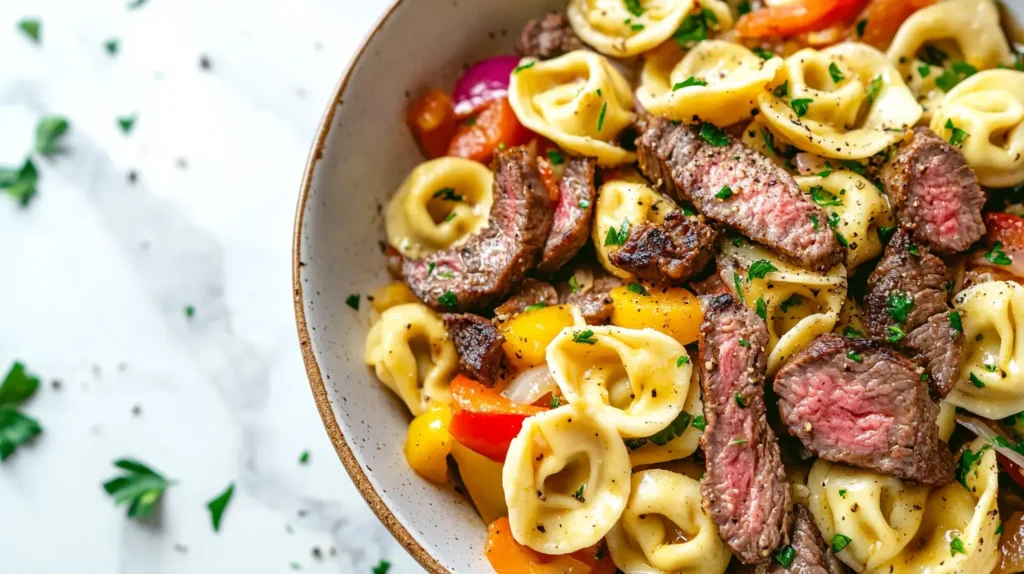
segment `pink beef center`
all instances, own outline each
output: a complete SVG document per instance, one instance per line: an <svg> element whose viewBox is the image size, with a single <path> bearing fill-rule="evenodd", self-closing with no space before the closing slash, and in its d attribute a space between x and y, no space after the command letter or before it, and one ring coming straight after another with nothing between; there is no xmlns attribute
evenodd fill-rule
<svg viewBox="0 0 1024 574"><path fill-rule="evenodd" d="M811 424L810 433L817 442L848 449L858 454L884 453L888 446L888 436L893 423L893 416L887 413L886 407L856 391L860 386L842 384L834 371L823 369L805 374L803 379L791 386L791 400L795 405L790 418L791 425L794 421L801 425Z"/></svg>
<svg viewBox="0 0 1024 574"><path fill-rule="evenodd" d="M947 176L940 164L932 163L919 176L915 188L918 192L916 197L921 203L917 210L918 216L935 229L941 236L956 236L960 230L960 222L959 217L962 205L960 192ZM914 201L915 197L909 200Z"/></svg>

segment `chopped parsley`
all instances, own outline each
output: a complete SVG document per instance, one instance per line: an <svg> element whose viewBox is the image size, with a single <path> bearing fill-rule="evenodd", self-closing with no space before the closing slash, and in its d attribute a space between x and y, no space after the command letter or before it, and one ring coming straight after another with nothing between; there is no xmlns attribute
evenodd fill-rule
<svg viewBox="0 0 1024 574"><path fill-rule="evenodd" d="M820 224L818 216L815 214L810 214L809 217L811 221L813 230L818 232Z"/></svg>
<svg viewBox="0 0 1024 574"><path fill-rule="evenodd" d="M881 90L883 82L881 76L877 76L872 79L868 86L867 97L869 104L873 103L877 98Z"/></svg>
<svg viewBox="0 0 1024 574"><path fill-rule="evenodd" d="M679 82L673 85L672 90L674 91L688 87L695 86L707 86L707 83L705 81L697 79L693 76L690 77L683 81L684 82Z"/></svg>
<svg viewBox="0 0 1024 574"><path fill-rule="evenodd" d="M734 438L729 442L727 446L741 446L748 443L747 439L738 438Z"/></svg>
<svg viewBox="0 0 1024 574"><path fill-rule="evenodd" d="M841 200L835 195L827 191L821 186L813 186L810 190L811 199L818 205L823 207L832 206L842 206Z"/></svg>
<svg viewBox="0 0 1024 574"><path fill-rule="evenodd" d="M996 241L991 249L987 252L984 255L987 260L994 264L1004 266L1012 264L1012 260L1002 249L1002 242Z"/></svg>
<svg viewBox="0 0 1024 574"><path fill-rule="evenodd" d="M706 122L702 124L700 131L700 136L711 145L715 147L723 147L729 145L729 138L725 133L713 124Z"/></svg>
<svg viewBox="0 0 1024 574"><path fill-rule="evenodd" d="M838 492L841 498L846 498L847 493L848 493L847 489L839 489Z"/></svg>
<svg viewBox="0 0 1024 574"><path fill-rule="evenodd" d="M749 1L743 0L737 7L737 16L743 16L743 15L751 12L751 5Z"/></svg>
<svg viewBox="0 0 1024 574"><path fill-rule="evenodd" d="M716 198L723 201L727 200L733 196L733 192L729 186L725 184L715 195Z"/></svg>
<svg viewBox="0 0 1024 574"><path fill-rule="evenodd" d="M568 282L570 289L572 293L577 293L579 290L579 284L577 278L574 273L570 278Z"/></svg>
<svg viewBox="0 0 1024 574"><path fill-rule="evenodd" d="M117 118L117 123L121 130L123 134L127 135L131 133L137 120L137 115L134 114L130 116L124 116Z"/></svg>
<svg viewBox="0 0 1024 574"><path fill-rule="evenodd" d="M386 574L389 570L391 565L389 561L381 559L378 563L372 570L372 574Z"/></svg>
<svg viewBox="0 0 1024 574"><path fill-rule="evenodd" d="M833 552L838 553L842 551L852 542L851 538L841 534L836 533L833 537L832 542L832 548Z"/></svg>
<svg viewBox="0 0 1024 574"><path fill-rule="evenodd" d="M955 556L958 553L966 555L967 553L963 541L958 537L954 537L950 543L950 550L951 556Z"/></svg>
<svg viewBox="0 0 1024 574"><path fill-rule="evenodd" d="M952 331L957 332L963 333L963 329L961 316L958 311L952 311L949 315L949 321Z"/></svg>
<svg viewBox="0 0 1024 574"><path fill-rule="evenodd" d="M27 158L21 168L0 168L0 191L12 197L23 207L27 206L35 196L37 192L38 172L31 158Z"/></svg>
<svg viewBox="0 0 1024 574"><path fill-rule="evenodd" d="M774 555L775 560L786 568L789 568L795 558L796 552L794 548L790 545L782 548Z"/></svg>
<svg viewBox="0 0 1024 574"><path fill-rule="evenodd" d="M233 495L235 486L232 482L223 493L207 503L207 507L210 511L212 524L214 532L219 532L220 526L222 520L223 514L227 507Z"/></svg>
<svg viewBox="0 0 1024 574"><path fill-rule="evenodd" d="M345 301L346 305L355 310L359 310L360 304L360 294L352 294L347 297ZM186 315L192 316L189 313L188 308L186 308Z"/></svg>
<svg viewBox="0 0 1024 574"><path fill-rule="evenodd" d="M761 128L760 132L766 148L772 153L775 154L777 153L774 146L774 135L769 131L765 128Z"/></svg>
<svg viewBox="0 0 1024 574"><path fill-rule="evenodd" d="M146 0L132 0L127 6L127 8L132 10L140 8L148 1Z"/></svg>
<svg viewBox="0 0 1024 574"><path fill-rule="evenodd" d="M703 8L699 12L687 16L673 35L673 39L683 48L689 48L699 42L708 38L708 30L712 24L718 24L717 16L709 9Z"/></svg>
<svg viewBox="0 0 1024 574"><path fill-rule="evenodd" d="M834 235L837 241L841 246L845 248L849 247L849 242L842 233L841 234L838 230L834 231Z"/></svg>
<svg viewBox="0 0 1024 574"><path fill-rule="evenodd" d="M104 42L104 47L108 54L112 56L116 55L119 50L119 39L113 38Z"/></svg>
<svg viewBox="0 0 1024 574"><path fill-rule="evenodd" d="M191 319L195 314L195 307L192 305L186 305L184 308L184 313L187 318ZM349 299L355 296L350 296L346 301L347 305ZM358 301L356 304L358 305Z"/></svg>
<svg viewBox="0 0 1024 574"><path fill-rule="evenodd" d="M640 0L623 0L627 10L635 16L640 16L644 13L644 9L640 4Z"/></svg>
<svg viewBox="0 0 1024 574"><path fill-rule="evenodd" d="M920 256L920 253L917 245L913 243L910 243L907 250L910 254L916 256Z"/></svg>
<svg viewBox="0 0 1024 574"><path fill-rule="evenodd" d="M632 282L627 287L628 291L644 296L650 296L649 291L642 285L640 283Z"/></svg>
<svg viewBox="0 0 1024 574"><path fill-rule="evenodd" d="M546 302L539 302L525 307L524 312L528 312L536 310L543 309L549 306Z"/></svg>
<svg viewBox="0 0 1024 574"><path fill-rule="evenodd" d="M449 308L454 308L458 306L458 302L456 294L450 290L446 290L438 299L439 303Z"/></svg>
<svg viewBox="0 0 1024 574"><path fill-rule="evenodd" d="M878 237L880 242L884 244L888 242L888 241L895 232L897 227L888 227L878 226L877 231Z"/></svg>
<svg viewBox="0 0 1024 574"><path fill-rule="evenodd" d="M781 84L774 88L772 92L776 97L780 98L784 98L788 96L788 79Z"/></svg>
<svg viewBox="0 0 1024 574"><path fill-rule="evenodd" d="M798 294L793 294L785 300L780 304L780 308L783 313L787 313L792 307L801 305L803 298Z"/></svg>
<svg viewBox="0 0 1024 574"><path fill-rule="evenodd" d="M858 339L863 339L864 337L863 333L852 327L848 326L843 329L843 335L847 337Z"/></svg>
<svg viewBox="0 0 1024 574"><path fill-rule="evenodd" d="M814 175L824 178L830 176L833 172L833 167L830 162L825 162L825 166L823 170Z"/></svg>
<svg viewBox="0 0 1024 574"><path fill-rule="evenodd" d="M748 280L764 278L768 273L777 271L777 269L769 260L761 259L752 263L748 271Z"/></svg>
<svg viewBox="0 0 1024 574"><path fill-rule="evenodd" d="M827 221L828 225L834 229L837 229L840 222L840 217L837 212L832 212L827 215Z"/></svg>
<svg viewBox="0 0 1024 574"><path fill-rule="evenodd" d="M757 47L752 50L754 54L761 58L763 60L769 60L776 56L775 52L759 47Z"/></svg>
<svg viewBox="0 0 1024 574"><path fill-rule="evenodd" d="M685 364L688 364L690 361L689 357L685 355L682 355L677 359L676 363L676 367L680 367Z"/></svg>
<svg viewBox="0 0 1024 574"><path fill-rule="evenodd" d="M734 285L737 292L737 295L741 302L745 301L744 300L744 295L742 285L742 278L739 273L734 273Z"/></svg>
<svg viewBox="0 0 1024 574"><path fill-rule="evenodd" d="M885 309L887 314L894 320L905 325L909 312L915 308L915 303L912 297L907 293L894 292L889 294L886 301Z"/></svg>
<svg viewBox="0 0 1024 574"><path fill-rule="evenodd" d="M862 357L857 353L853 351L849 351L846 355L849 359L855 362L860 363L862 362Z"/></svg>
<svg viewBox="0 0 1024 574"><path fill-rule="evenodd" d="M591 329L587 329L583 331L574 332L572 338L573 342L590 345L594 345L597 341L592 337L594 337L594 333Z"/></svg>
<svg viewBox="0 0 1024 574"><path fill-rule="evenodd" d="M559 150L554 149L550 149L546 152L549 162L553 165L560 165L564 163L564 158L562 154Z"/></svg>
<svg viewBox="0 0 1024 574"><path fill-rule="evenodd" d="M996 372L998 369L997 365L991 364L984 364L984 368L989 372Z"/></svg>
<svg viewBox="0 0 1024 574"><path fill-rule="evenodd" d="M311 453L308 449L302 452L299 457L298 462L301 464L306 464L309 462Z"/></svg>
<svg viewBox="0 0 1024 574"><path fill-rule="evenodd" d="M602 131L603 125L605 118L607 110L607 101L603 102L601 110L599 114L597 126L597 132Z"/></svg>
<svg viewBox="0 0 1024 574"><path fill-rule="evenodd" d="M895 325L891 325L886 327L886 331L888 335L886 339L889 343L894 343L899 341L905 338L906 334L904 330L900 327Z"/></svg>
<svg viewBox="0 0 1024 574"><path fill-rule="evenodd" d="M537 63L534 61L519 65L514 68L513 73L517 74L524 70L528 69L534 66Z"/></svg>
<svg viewBox="0 0 1024 574"><path fill-rule="evenodd" d="M746 408L747 405L742 398L739 393L734 393L734 399L737 405L741 408Z"/></svg>
<svg viewBox="0 0 1024 574"><path fill-rule="evenodd" d="M837 64L833 62L830 65L828 69L830 75L833 82L838 83L844 79L844 75L837 65Z"/></svg>
<svg viewBox="0 0 1024 574"><path fill-rule="evenodd" d="M977 388L985 388L985 383L971 371L968 378L971 384Z"/></svg>
<svg viewBox="0 0 1024 574"><path fill-rule="evenodd" d="M440 198L447 201L453 201L457 202L463 200L463 196L455 193L455 189L450 187L446 187L438 190L432 194L432 198Z"/></svg>
<svg viewBox="0 0 1024 574"><path fill-rule="evenodd" d="M1004 530L1003 528L1003 524L1004 523L1000 522L996 529L995 534L1002 534Z"/></svg>
<svg viewBox="0 0 1024 574"><path fill-rule="evenodd" d="M931 66L927 64L922 64L917 67L917 70L921 78L925 78L929 75L931 70Z"/></svg>
<svg viewBox="0 0 1024 574"><path fill-rule="evenodd" d="M863 37L864 33L867 23L867 19L862 19L857 22L855 27L858 38Z"/></svg>
<svg viewBox="0 0 1024 574"><path fill-rule="evenodd" d="M801 98L797 99L793 99L790 103L791 107L796 114L798 118L803 117L807 113L809 104L813 103L813 99L807 98Z"/></svg>
<svg viewBox="0 0 1024 574"><path fill-rule="evenodd" d="M581 209L588 209L591 204L589 200L583 199L578 202L578 207Z"/></svg>
<svg viewBox="0 0 1024 574"><path fill-rule="evenodd" d="M976 467L980 462L985 450L992 447L986 444L980 448L977 452L972 452L969 448L965 448L958 461L955 471L955 479L962 484L965 489L970 490L966 482L968 474L973 470L977 473Z"/></svg>
<svg viewBox="0 0 1024 574"><path fill-rule="evenodd" d="M18 28L36 44L41 44L41 31L42 25L40 19L28 18L18 21Z"/></svg>
<svg viewBox="0 0 1024 574"><path fill-rule="evenodd" d="M457 215L456 211L451 211L445 219L444 222L445 223L451 222Z"/></svg>
<svg viewBox="0 0 1024 574"><path fill-rule="evenodd" d="M860 162L856 160L841 160L843 167L860 175L864 175L866 172L866 166Z"/></svg>
<svg viewBox="0 0 1024 574"><path fill-rule="evenodd" d="M755 306L756 314L763 320L767 320L767 311L766 304L763 297L759 297L755 302Z"/></svg>
<svg viewBox="0 0 1024 574"><path fill-rule="evenodd" d="M573 497L582 503L585 502L584 494L586 483L580 485L576 492L573 495Z"/></svg>
<svg viewBox="0 0 1024 574"><path fill-rule="evenodd" d="M6 460L20 446L42 433L42 428L36 420L18 411L17 407L34 395L38 388L40 382L38 378L29 374L22 363L15 362L0 385L0 461Z"/></svg>
<svg viewBox="0 0 1024 574"><path fill-rule="evenodd" d="M631 451L641 448L647 444L647 439L643 438L628 438L624 440L625 446Z"/></svg>
<svg viewBox="0 0 1024 574"><path fill-rule="evenodd" d="M59 151L59 140L67 131L69 127L69 123L66 118L58 116L46 116L39 121L36 131L35 144L35 149L36 153L46 156L51 155Z"/></svg>
<svg viewBox="0 0 1024 574"><path fill-rule="evenodd" d="M621 245L625 244L628 238L630 226L628 220L624 220L620 228L617 230L613 227L609 228L604 244L606 246Z"/></svg>
<svg viewBox="0 0 1024 574"><path fill-rule="evenodd" d="M664 429L647 438L648 440L658 446L663 446L682 435L690 424L691 420L691 415L685 411L681 411L677 417Z"/></svg>
<svg viewBox="0 0 1024 574"><path fill-rule="evenodd" d="M965 62L959 61L957 62L952 62L950 69L945 69L941 75L936 80L936 86L946 92L948 92L960 82L978 72L977 68Z"/></svg>
<svg viewBox="0 0 1024 574"><path fill-rule="evenodd" d="M692 422L692 426L697 429L701 431L705 429L706 425L706 421L703 415L699 415L694 417Z"/></svg>
<svg viewBox="0 0 1024 574"><path fill-rule="evenodd" d="M147 518L166 490L173 483L141 462L130 459L119 459L113 463L118 468L123 470L127 473L111 479L102 484L105 491L114 498L115 504L119 505L129 503L127 516L137 518L141 520Z"/></svg>
<svg viewBox="0 0 1024 574"><path fill-rule="evenodd" d="M930 44L927 44L922 47L917 57L919 59L927 64L934 66L943 66L949 58L948 54L942 50Z"/></svg>
<svg viewBox="0 0 1024 574"><path fill-rule="evenodd" d="M740 338L739 342L740 346L744 347L745 348L751 348L751 344L750 341L744 338Z"/></svg>
<svg viewBox="0 0 1024 574"><path fill-rule="evenodd" d="M560 395L556 395L552 394L550 398L550 408L553 409L560 407L562 403L562 398Z"/></svg>
<svg viewBox="0 0 1024 574"><path fill-rule="evenodd" d="M951 130L949 141L950 145L957 147L960 146L969 134L964 130L955 126L951 119L947 119L944 128Z"/></svg>

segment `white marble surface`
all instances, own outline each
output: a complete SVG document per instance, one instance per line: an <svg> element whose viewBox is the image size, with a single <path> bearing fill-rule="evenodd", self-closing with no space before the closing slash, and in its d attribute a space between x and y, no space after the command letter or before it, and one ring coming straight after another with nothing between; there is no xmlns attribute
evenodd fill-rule
<svg viewBox="0 0 1024 574"><path fill-rule="evenodd" d="M73 123L65 155L40 162L39 197L25 210L1 196L0 370L20 358L47 383L25 409L44 424L44 435L0 466L0 572L24 574L289 572L294 571L368 573L382 557L392 563L391 574L422 571L374 518L344 472L319 421L300 358L291 305L290 246L296 194L305 158L324 104L357 44L386 7L387 0L151 0L141 10L127 11L128 0L3 0L0 11L0 165L18 164L31 145L36 122L43 114L62 114ZM110 461L123 456L137 457L179 482L167 491L157 521L145 525L128 519L99 486L115 473ZM212 531L205 504L233 480L238 486L219 535ZM14 25L25 15L43 19L43 45L33 46ZM136 130L127 138L116 128L116 116L138 113ZM120 54L111 58L102 46L108 37L120 38ZM296 462L304 448L313 452L308 466ZM197 65L204 53L213 64L209 72ZM138 170L137 184L126 182L130 170ZM197 310L190 321L183 314L188 304ZM314 546L325 554L321 561L312 557Z"/></svg>

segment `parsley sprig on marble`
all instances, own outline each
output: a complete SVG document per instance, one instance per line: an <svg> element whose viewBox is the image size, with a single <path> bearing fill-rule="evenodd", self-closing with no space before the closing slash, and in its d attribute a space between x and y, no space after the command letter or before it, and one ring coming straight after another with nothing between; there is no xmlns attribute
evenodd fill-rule
<svg viewBox="0 0 1024 574"><path fill-rule="evenodd" d="M35 394L39 386L39 379L29 374L22 363L15 362L0 385L0 461L4 461L18 448L42 433L42 427L35 419L24 414L18 410L21 405Z"/></svg>
<svg viewBox="0 0 1024 574"><path fill-rule="evenodd" d="M102 484L104 490L113 497L116 505L128 504L127 516L141 520L148 518L161 498L165 490L174 483L141 462L131 459L120 459L112 463L118 468L127 472Z"/></svg>

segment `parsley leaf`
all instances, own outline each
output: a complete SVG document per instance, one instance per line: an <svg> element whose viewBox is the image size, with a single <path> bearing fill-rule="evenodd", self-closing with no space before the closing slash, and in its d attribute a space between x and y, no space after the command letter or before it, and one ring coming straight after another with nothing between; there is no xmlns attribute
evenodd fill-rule
<svg viewBox="0 0 1024 574"><path fill-rule="evenodd" d="M224 492L212 500L208 502L207 507L210 511L212 524L214 532L219 532L220 526L224 512L228 505L233 495L235 486L232 482Z"/></svg>
<svg viewBox="0 0 1024 574"><path fill-rule="evenodd" d="M877 231L878 237L880 242L884 244L888 242L888 241L895 232L897 227L888 227L878 226Z"/></svg>
<svg viewBox="0 0 1024 574"><path fill-rule="evenodd" d="M359 310L360 304L360 294L352 294L347 297L345 301L346 305L355 310Z"/></svg>
<svg viewBox="0 0 1024 574"><path fill-rule="evenodd" d="M445 306L450 308L454 308L458 306L458 302L456 294L450 290L446 290L438 299L439 303Z"/></svg>
<svg viewBox="0 0 1024 574"><path fill-rule="evenodd" d="M798 294L793 294L785 300L780 304L780 308L783 313L787 313L792 307L801 305L803 298Z"/></svg>
<svg viewBox="0 0 1024 574"><path fill-rule="evenodd" d="M996 241L991 249L987 252L984 255L987 260L994 264L1004 266L1012 264L1012 260L1002 249L1002 242Z"/></svg>
<svg viewBox="0 0 1024 574"><path fill-rule="evenodd" d="M737 405L741 408L746 408L747 405L742 398L739 393L734 393L734 399Z"/></svg>
<svg viewBox="0 0 1024 574"><path fill-rule="evenodd" d="M769 60L776 56L775 52L759 47L752 48L752 52L763 60Z"/></svg>
<svg viewBox="0 0 1024 574"><path fill-rule="evenodd" d="M69 127L69 123L66 118L58 116L46 116L40 120L36 128L35 149L36 153L46 156L51 155L59 151L59 140L67 131Z"/></svg>
<svg viewBox="0 0 1024 574"><path fill-rule="evenodd" d="M823 170L814 175L824 178L830 176L833 172L833 167L830 162L825 162L825 166Z"/></svg>
<svg viewBox="0 0 1024 574"><path fill-rule="evenodd" d="M803 116L807 113L809 104L813 103L813 99L807 98L800 98L791 100L790 104L792 108L796 114L798 118Z"/></svg>
<svg viewBox="0 0 1024 574"><path fill-rule="evenodd" d="M921 49L917 57L919 59L927 64L934 66L943 66L949 57L947 53L940 49L930 44L926 44Z"/></svg>
<svg viewBox="0 0 1024 574"><path fill-rule="evenodd" d="M446 201L458 202L463 200L463 195L455 193L455 189L450 187L446 187L436 191L432 194L432 198L436 199L439 198Z"/></svg>
<svg viewBox="0 0 1024 574"><path fill-rule="evenodd" d="M562 403L562 398L560 395L556 395L552 394L550 398L550 408L553 409L560 407Z"/></svg>
<svg viewBox="0 0 1024 574"><path fill-rule="evenodd" d="M721 130L713 124L706 122L702 124L700 131L700 136L711 145L715 147L721 147L728 146L730 142L728 136Z"/></svg>
<svg viewBox="0 0 1024 574"><path fill-rule="evenodd" d="M842 551L852 542L851 538L841 534L836 533L833 537L832 542L832 548L833 552L838 553Z"/></svg>
<svg viewBox="0 0 1024 574"><path fill-rule="evenodd" d="M104 42L104 47L108 54L112 56L117 54L119 50L119 39L113 38Z"/></svg>
<svg viewBox="0 0 1024 574"><path fill-rule="evenodd" d="M774 557L776 561L788 569L795 558L796 552L792 545L784 547L777 552Z"/></svg>
<svg viewBox="0 0 1024 574"><path fill-rule="evenodd" d="M516 66L513 71L514 74L517 74L522 71L532 67L537 63L534 61Z"/></svg>
<svg viewBox="0 0 1024 574"><path fill-rule="evenodd" d="M755 302L755 306L756 314L764 320L768 319L767 318L767 311L766 304L763 297L759 297Z"/></svg>
<svg viewBox="0 0 1024 574"><path fill-rule="evenodd" d="M603 125L605 118L607 110L607 100L602 105L601 112L600 110L597 126L597 132L602 131Z"/></svg>
<svg viewBox="0 0 1024 574"><path fill-rule="evenodd" d="M117 505L130 502L126 516L144 519L148 517L166 489L174 483L140 462L130 459L119 459L113 464L127 473L109 480L103 484L104 490L113 497Z"/></svg>
<svg viewBox="0 0 1024 574"><path fill-rule="evenodd" d="M28 205L37 192L38 172L32 160L28 158L20 169L0 168L0 190L15 199L23 207Z"/></svg>
<svg viewBox="0 0 1024 574"><path fill-rule="evenodd" d="M644 9L640 4L639 0L623 0L627 10L635 16L640 16L644 13Z"/></svg>
<svg viewBox="0 0 1024 574"><path fill-rule="evenodd" d="M560 165L564 163L564 158L562 154L559 150L554 149L550 149L546 152L549 162L553 165Z"/></svg>
<svg viewBox="0 0 1024 574"><path fill-rule="evenodd" d="M308 449L303 451L300 455L298 462L301 464L307 464L310 458L311 453Z"/></svg>
<svg viewBox="0 0 1024 574"><path fill-rule="evenodd" d="M946 121L944 128L951 130L951 134L949 140L950 145L957 147L960 146L969 134L964 130L955 126L951 118Z"/></svg>
<svg viewBox="0 0 1024 574"><path fill-rule="evenodd" d="M691 420L691 415L685 411L681 411L677 417L664 429L648 437L648 440L658 446L663 446L682 435L690 424Z"/></svg>
<svg viewBox="0 0 1024 574"><path fill-rule="evenodd" d="M969 448L965 448L957 464L955 471L955 479L962 484L965 489L970 490L966 482L967 476L980 462L984 451L992 447L986 444L980 448L977 452L972 452Z"/></svg>
<svg viewBox="0 0 1024 574"><path fill-rule="evenodd" d="M882 76L877 76L872 79L868 86L867 97L869 104L873 103L877 98L879 94L882 87Z"/></svg>
<svg viewBox="0 0 1024 574"><path fill-rule="evenodd" d="M833 82L838 83L844 78L842 71L838 68L837 64L833 62L830 65L828 69L830 75Z"/></svg>
<svg viewBox="0 0 1024 574"><path fill-rule="evenodd" d="M693 76L691 76L682 82L675 83L672 88L673 91L693 86L707 86L707 83L705 81L697 79Z"/></svg>
<svg viewBox="0 0 1024 574"><path fill-rule="evenodd" d="M932 67L927 64L922 64L917 67L917 70L921 78L926 78L930 73Z"/></svg>
<svg viewBox="0 0 1024 574"><path fill-rule="evenodd" d="M970 372L968 377L971 384L977 388L985 388L985 383L978 377L972 372Z"/></svg>
<svg viewBox="0 0 1024 574"><path fill-rule="evenodd" d="M741 446L745 444L747 444L748 440L741 438L734 438L729 442L727 446Z"/></svg>
<svg viewBox="0 0 1024 574"><path fill-rule="evenodd" d="M818 205L823 207L832 206L842 206L842 203L838 197L827 191L821 186L813 186L810 190L811 199Z"/></svg>
<svg viewBox="0 0 1024 574"><path fill-rule="evenodd" d="M745 0L742 0L737 7L737 16L743 16L743 15L751 12L751 5L749 1Z"/></svg>
<svg viewBox="0 0 1024 574"><path fill-rule="evenodd" d="M584 494L586 483L582 483L573 495L573 497L582 503L585 502Z"/></svg>
<svg viewBox="0 0 1024 574"><path fill-rule="evenodd" d="M862 357L857 353L853 351L849 351L846 355L849 359L855 362L860 363L862 362Z"/></svg>
<svg viewBox="0 0 1024 574"><path fill-rule="evenodd" d="M699 42L708 38L708 30L711 24L718 24L716 15L708 9L704 8L697 12L686 17L673 35L673 39L683 48L689 48Z"/></svg>
<svg viewBox="0 0 1024 574"><path fill-rule="evenodd" d="M644 296L650 296L649 291L642 285L639 283L633 282L628 285L627 290L630 292L638 294Z"/></svg>
<svg viewBox="0 0 1024 574"><path fill-rule="evenodd" d="M751 348L751 344L750 341L744 338L740 338L739 342L740 346L744 347L745 348Z"/></svg>
<svg viewBox="0 0 1024 574"><path fill-rule="evenodd" d="M41 31L42 25L40 19L30 18L26 18L18 22L18 28L36 44L41 44Z"/></svg>
<svg viewBox="0 0 1024 574"><path fill-rule="evenodd" d="M769 131L765 128L761 128L760 132L766 148L773 154L777 154L774 145L774 134Z"/></svg>
<svg viewBox="0 0 1024 574"><path fill-rule="evenodd" d="M578 207L581 209L588 209L591 204L589 200L583 199L578 202Z"/></svg>
<svg viewBox="0 0 1024 574"><path fill-rule="evenodd" d="M733 192L729 186L725 184L715 195L716 198L723 201L729 199L733 196Z"/></svg>
<svg viewBox="0 0 1024 574"><path fill-rule="evenodd" d="M769 260L760 259L752 263L748 271L748 280L764 278L768 273L776 271L778 270Z"/></svg>
<svg viewBox="0 0 1024 574"><path fill-rule="evenodd" d="M543 309L549 306L546 302L540 302L528 306L524 308L524 312L528 312L536 310Z"/></svg>
<svg viewBox="0 0 1024 574"><path fill-rule="evenodd" d="M138 115L134 114L130 116L124 116L117 118L117 122L123 134L127 135L131 133L135 124L137 120L137 116Z"/></svg>
<svg viewBox="0 0 1024 574"><path fill-rule="evenodd" d="M864 337L863 333L852 327L847 326L843 330L843 335L847 337L858 339L863 339Z"/></svg>
<svg viewBox="0 0 1024 574"><path fill-rule="evenodd" d="M690 361L689 357L685 355L682 355L677 359L676 364L677 367L680 367L685 364L688 364Z"/></svg>
<svg viewBox="0 0 1024 574"><path fill-rule="evenodd" d="M568 283L572 294L573 293L577 293L579 290L579 283L577 278L575 274L570 277Z"/></svg>
<svg viewBox="0 0 1024 574"><path fill-rule="evenodd" d="M961 316L958 311L952 311L949 315L949 321L951 329L955 332L963 333L963 329Z"/></svg>
<svg viewBox="0 0 1024 574"><path fill-rule="evenodd" d="M959 553L966 555L967 553L963 541L958 537L954 537L950 543L950 552L952 557Z"/></svg>
<svg viewBox="0 0 1024 574"><path fill-rule="evenodd" d="M867 23L867 19L862 19L857 22L855 27L858 38L863 37L864 33Z"/></svg>
<svg viewBox="0 0 1024 574"><path fill-rule="evenodd" d="M0 386L0 407L17 407L34 395L40 384L39 378L29 374L22 362L14 362Z"/></svg>
<svg viewBox="0 0 1024 574"><path fill-rule="evenodd" d="M813 230L818 232L819 228L819 219L817 215L812 213L809 217L811 221Z"/></svg>
<svg viewBox="0 0 1024 574"><path fill-rule="evenodd" d="M886 331L888 335L886 339L890 343L894 343L899 341L903 339L906 335L905 331L898 326L894 325L886 326Z"/></svg>
<svg viewBox="0 0 1024 574"><path fill-rule="evenodd" d="M772 94L779 98L784 98L788 96L788 80L787 80L772 90Z"/></svg>
<svg viewBox="0 0 1024 574"><path fill-rule="evenodd" d="M706 425L706 421L703 415L698 415L693 419L692 424L693 427L701 431L705 429Z"/></svg>
<svg viewBox="0 0 1024 574"><path fill-rule="evenodd" d="M584 344L593 345L597 342L593 337L595 333L590 329L585 329L587 330L574 332L572 338L573 342Z"/></svg>
<svg viewBox="0 0 1024 574"><path fill-rule="evenodd" d="M941 75L936 80L936 86L947 93L961 81L977 73L977 68L965 62L953 62L950 69L945 69Z"/></svg>
<svg viewBox="0 0 1024 574"><path fill-rule="evenodd" d="M740 274L734 272L734 285L736 289L738 298L739 298L740 302L744 302L744 294L742 286L742 278Z"/></svg>
<svg viewBox="0 0 1024 574"><path fill-rule="evenodd" d="M0 407L0 461L6 460L20 446L42 433L42 428L36 420L9 407Z"/></svg>
<svg viewBox="0 0 1024 574"><path fill-rule="evenodd" d="M860 175L864 175L866 172L866 166L860 162L856 160L841 160L843 167Z"/></svg>
<svg viewBox="0 0 1024 574"><path fill-rule="evenodd" d="M377 565L372 568L372 574L387 574L390 568L391 564L386 560L380 560Z"/></svg>
<svg viewBox="0 0 1024 574"><path fill-rule="evenodd" d="M605 246L620 245L625 244L628 238L630 226L628 220L624 220L619 230L617 230L613 227L608 230L604 244Z"/></svg>
<svg viewBox="0 0 1024 574"><path fill-rule="evenodd" d="M885 309L887 314L894 320L902 324L906 323L909 312L914 309L915 303L912 297L907 293L894 292L889 294L886 301Z"/></svg>

